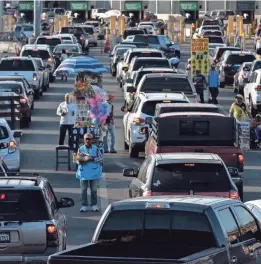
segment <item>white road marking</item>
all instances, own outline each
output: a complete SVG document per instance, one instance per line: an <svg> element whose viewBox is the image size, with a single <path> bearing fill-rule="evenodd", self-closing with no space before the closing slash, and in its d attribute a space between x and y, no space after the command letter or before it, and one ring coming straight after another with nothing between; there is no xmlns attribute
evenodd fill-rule
<svg viewBox="0 0 261 264"><path fill-rule="evenodd" d="M122 168L126 168L129 167L120 161L115 161L114 164L119 167Z"/></svg>
<svg viewBox="0 0 261 264"><path fill-rule="evenodd" d="M107 189L107 184L106 173L103 173L103 176L99 183L98 193L98 197L100 197L100 201L101 211L103 213L105 211L109 204L108 194Z"/></svg>

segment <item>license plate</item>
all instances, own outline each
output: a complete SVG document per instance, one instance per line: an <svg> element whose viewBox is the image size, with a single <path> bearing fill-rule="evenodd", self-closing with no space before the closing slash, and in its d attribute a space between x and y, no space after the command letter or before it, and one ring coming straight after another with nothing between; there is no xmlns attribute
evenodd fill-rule
<svg viewBox="0 0 261 264"><path fill-rule="evenodd" d="M0 233L0 243L10 243L10 233Z"/></svg>

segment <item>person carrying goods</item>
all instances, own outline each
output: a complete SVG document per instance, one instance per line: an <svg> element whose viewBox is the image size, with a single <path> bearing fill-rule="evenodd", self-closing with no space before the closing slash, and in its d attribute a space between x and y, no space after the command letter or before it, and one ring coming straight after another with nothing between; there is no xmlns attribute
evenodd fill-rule
<svg viewBox="0 0 261 264"><path fill-rule="evenodd" d="M219 82L219 73L218 73L214 64L212 64L211 67L210 72L209 70L208 81L209 91L211 95L211 100L210 98L209 103L218 104L217 98L219 93L219 88L218 90Z"/></svg>
<svg viewBox="0 0 261 264"><path fill-rule="evenodd" d="M68 57L67 53L65 49L62 49L61 60L60 58L61 62L62 62L69 58L69 55ZM61 81L62 79L63 81L64 77L67 82L67 74L63 74L61 77Z"/></svg>
<svg viewBox="0 0 261 264"><path fill-rule="evenodd" d="M130 18L128 26L131 27L135 27L136 24L135 21L134 15L131 13L129 14Z"/></svg>
<svg viewBox="0 0 261 264"><path fill-rule="evenodd" d="M230 118L231 117L234 117L237 121L241 122L245 122L249 120L249 118L246 105L245 104L243 101L244 98L243 97L241 94L237 94L235 97L235 101L236 102L232 103L229 113Z"/></svg>
<svg viewBox="0 0 261 264"><path fill-rule="evenodd" d="M260 128L261 124L261 115L259 114L257 114L255 118L255 119L252 120L250 124L250 130L255 133L253 133L254 137L254 141L256 144L260 144L261 143L260 136L261 126Z"/></svg>
<svg viewBox="0 0 261 264"><path fill-rule="evenodd" d="M188 59L188 61L186 67L186 74L189 75L190 75L191 69L191 59Z"/></svg>
<svg viewBox="0 0 261 264"><path fill-rule="evenodd" d="M202 75L200 70L196 70L196 74L193 78L192 80L193 82L197 93L200 97L201 104L202 103L204 103L204 88L207 84L207 83L206 79L204 75Z"/></svg>
<svg viewBox="0 0 261 264"><path fill-rule="evenodd" d="M172 68L177 69L180 62L180 60L176 54L175 53L173 57L169 59L169 62Z"/></svg>

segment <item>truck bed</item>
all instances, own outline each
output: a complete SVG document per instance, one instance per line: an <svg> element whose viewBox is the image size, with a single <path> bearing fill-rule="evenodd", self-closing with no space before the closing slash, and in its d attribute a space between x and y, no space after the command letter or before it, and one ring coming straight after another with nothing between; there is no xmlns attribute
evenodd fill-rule
<svg viewBox="0 0 261 264"><path fill-rule="evenodd" d="M197 259L201 262L203 257L211 255L215 256L220 254L224 254L225 249L214 247L210 248L197 246L178 246L167 244L156 244L154 250L151 244L133 244L131 245L127 243L126 245L112 244L114 245L88 244L73 250L69 250L53 255L49 257L48 264L64 264L71 263L69 264L84 263L116 263L141 263L186 263Z"/></svg>

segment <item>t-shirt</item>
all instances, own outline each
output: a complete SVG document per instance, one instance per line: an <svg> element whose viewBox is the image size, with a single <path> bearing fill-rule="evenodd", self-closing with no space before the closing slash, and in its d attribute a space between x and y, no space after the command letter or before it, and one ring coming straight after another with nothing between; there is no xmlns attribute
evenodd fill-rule
<svg viewBox="0 0 261 264"><path fill-rule="evenodd" d="M239 121L247 121L248 119L247 111L245 103L243 103L240 105L236 103L233 103L230 109L230 113L232 113L234 118Z"/></svg>

